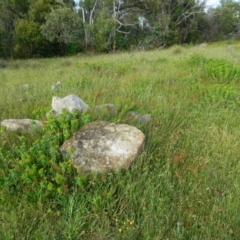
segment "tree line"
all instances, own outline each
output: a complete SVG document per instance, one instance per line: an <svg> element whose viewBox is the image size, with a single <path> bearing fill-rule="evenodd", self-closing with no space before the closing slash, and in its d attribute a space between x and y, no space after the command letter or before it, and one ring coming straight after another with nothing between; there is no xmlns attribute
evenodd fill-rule
<svg viewBox="0 0 240 240"><path fill-rule="evenodd" d="M232 0L221 0L220 6L213 8L207 7L205 1L197 0L80 0L78 5L72 0L1 0L0 5L0 58L22 58L47 57L74 54L78 52L91 50L100 51L105 51L126 50L132 48L144 49L159 48L176 44L187 44L191 43L196 44L205 42L240 38L240 3Z"/></svg>

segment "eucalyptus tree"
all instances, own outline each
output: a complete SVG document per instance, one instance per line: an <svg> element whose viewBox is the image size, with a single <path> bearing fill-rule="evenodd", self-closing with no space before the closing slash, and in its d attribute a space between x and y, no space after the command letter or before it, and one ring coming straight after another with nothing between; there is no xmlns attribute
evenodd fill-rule
<svg viewBox="0 0 240 240"><path fill-rule="evenodd" d="M13 43L13 38L14 26L15 16L13 12L9 9L10 1L8 0L4 0L0 1L0 58L6 58L10 57L12 53Z"/></svg>
<svg viewBox="0 0 240 240"><path fill-rule="evenodd" d="M217 8L213 8L208 11L209 23L210 21L211 28L209 32L210 37L211 35L211 40L215 41L218 40L222 40L240 38L240 3L232 0L224 0L226 1L221 1L221 4Z"/></svg>
<svg viewBox="0 0 240 240"><path fill-rule="evenodd" d="M61 8L67 7L64 2L72 2L68 0L5 0L1 0L0 3L0 56L4 57L8 57L12 56L19 57L46 56L51 50L49 51L51 43L41 35L40 27L45 21L46 16L50 13L52 9Z"/></svg>
<svg viewBox="0 0 240 240"><path fill-rule="evenodd" d="M14 57L21 58L26 58L40 56L47 56L49 53L51 56L52 44L41 34L41 27L45 22L48 15L53 9L64 8L65 6L63 1L55 0L11 0L13 3L9 9L14 9L18 16L15 21L14 28L14 49L13 53Z"/></svg>
<svg viewBox="0 0 240 240"><path fill-rule="evenodd" d="M110 48L111 42L111 37L113 28L112 7L112 0L102 0L104 1L96 0L81 0L79 3L79 13L82 19L83 24L84 28L85 44L85 48L95 48L98 50L106 50Z"/></svg>
<svg viewBox="0 0 240 240"><path fill-rule="evenodd" d="M54 10L49 14L47 16L46 21L41 27L41 31L43 36L48 40L51 42L55 42L59 44L62 54L65 55L66 53L68 44L78 42L82 35L82 22L78 14L74 11L68 8L60 8Z"/></svg>
<svg viewBox="0 0 240 240"><path fill-rule="evenodd" d="M142 11L145 11L146 5L145 0L101 0L103 1L95 0L81 0L79 4L80 8L79 12L81 16L84 23L85 29L85 38L86 46L92 45L90 44L94 42L95 37L92 29L95 29L94 32L98 35L102 33L105 37L106 41L112 43L107 45L114 50L117 47L118 39L125 39L129 41L129 36L136 35L136 31L140 30L139 25L139 18ZM96 32L94 25L98 25L98 31ZM104 18L104 21L99 22L101 18Z"/></svg>
<svg viewBox="0 0 240 240"><path fill-rule="evenodd" d="M196 30L197 26L197 22L198 16L204 13L205 1L185 0L145 0L149 11L144 15L144 19L145 23L144 26L146 31L148 31L148 37L156 46L169 45L176 43L183 43L187 41L190 34Z"/></svg>
<svg viewBox="0 0 240 240"><path fill-rule="evenodd" d="M124 35L124 39L128 40L128 45L138 45L141 40L142 27L141 23L143 16L149 13L149 9L146 1L144 0L120 0L115 2L114 12L115 26L115 30L116 36L114 39L119 47L121 47L119 40L122 40Z"/></svg>
<svg viewBox="0 0 240 240"><path fill-rule="evenodd" d="M1 0L0 3L0 54L4 57L9 57L11 56L13 51L14 41L15 24L18 19L23 19L27 17L29 6L30 4L28 0Z"/></svg>

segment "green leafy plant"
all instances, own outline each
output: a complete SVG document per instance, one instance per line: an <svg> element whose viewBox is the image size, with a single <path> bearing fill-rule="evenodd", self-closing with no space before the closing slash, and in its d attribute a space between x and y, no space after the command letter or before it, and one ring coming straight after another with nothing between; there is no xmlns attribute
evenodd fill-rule
<svg viewBox="0 0 240 240"><path fill-rule="evenodd" d="M192 66L196 68L201 68L202 76L203 79L212 79L212 81L220 83L224 83L226 84L238 82L240 81L240 68L236 66L224 59L208 58L198 55L194 55L189 58L188 63Z"/></svg>
<svg viewBox="0 0 240 240"><path fill-rule="evenodd" d="M205 87L204 88L204 102L205 100L208 104L212 104L213 103L219 105L217 106L239 107L240 105L240 96L236 90L232 87L230 86L217 84L213 84L213 85Z"/></svg>
<svg viewBox="0 0 240 240"><path fill-rule="evenodd" d="M41 26L41 31L43 36L44 36L51 42L55 42L59 43L60 46L63 54L66 54L67 48L66 50L67 44L69 44L76 43L79 39L79 38L83 33L82 22L77 13L67 8L61 8L53 10L46 18L46 22Z"/></svg>
<svg viewBox="0 0 240 240"><path fill-rule="evenodd" d="M2 181L4 186L27 194L29 198L35 201L49 197L55 197L67 192L71 191L74 186L82 186L86 179L79 177L76 170L73 166L73 162L64 160L59 151L59 148L63 143L67 139L84 124L88 123L90 120L90 116L86 114L80 114L76 112L72 114L66 111L64 111L59 118L56 118L52 115L50 115L47 122L43 127L40 138L31 143L28 139L28 135L21 134L18 138L18 142L14 147L14 152L8 152L7 157L8 159L6 163L6 153L3 153L3 149L0 149L0 159L4 162L5 160L5 166L3 170L1 170Z"/></svg>

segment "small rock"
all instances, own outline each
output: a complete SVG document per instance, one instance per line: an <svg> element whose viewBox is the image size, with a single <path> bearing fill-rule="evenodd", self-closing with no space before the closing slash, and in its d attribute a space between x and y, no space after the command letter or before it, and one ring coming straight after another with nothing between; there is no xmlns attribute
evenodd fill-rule
<svg viewBox="0 0 240 240"><path fill-rule="evenodd" d="M30 85L28 84L24 84L20 87L24 90L28 90L30 87Z"/></svg>
<svg viewBox="0 0 240 240"><path fill-rule="evenodd" d="M127 119L131 121L134 121L141 124L145 124L151 120L151 114L149 114L141 115L140 113L133 111L131 111L127 113Z"/></svg>
<svg viewBox="0 0 240 240"><path fill-rule="evenodd" d="M151 114L147 114L140 116L140 117L138 121L140 122L138 123L145 124L151 120Z"/></svg>
<svg viewBox="0 0 240 240"><path fill-rule="evenodd" d="M61 86L61 82L59 80L57 83L51 86L51 90L53 91L57 89Z"/></svg>
<svg viewBox="0 0 240 240"><path fill-rule="evenodd" d="M6 127L6 129L11 131L22 130L28 130L33 129L33 128L42 126L44 124L41 121L29 119L6 119L1 122L1 126Z"/></svg>
<svg viewBox="0 0 240 240"><path fill-rule="evenodd" d="M18 100L20 103L23 103L27 101L27 99L22 98Z"/></svg>
<svg viewBox="0 0 240 240"><path fill-rule="evenodd" d="M58 116L61 114L63 109L65 109L70 112L72 113L74 110L78 110L80 112L86 112L89 108L89 106L80 98L76 95L72 94L70 95L69 95L64 98L57 97L53 97L52 102L52 110L55 111L56 115Z"/></svg>
<svg viewBox="0 0 240 240"><path fill-rule="evenodd" d="M104 104L96 106L95 106L94 110L97 112L102 113L107 113L105 112L112 114L110 115L115 115L117 111L116 106L117 105L111 104Z"/></svg>

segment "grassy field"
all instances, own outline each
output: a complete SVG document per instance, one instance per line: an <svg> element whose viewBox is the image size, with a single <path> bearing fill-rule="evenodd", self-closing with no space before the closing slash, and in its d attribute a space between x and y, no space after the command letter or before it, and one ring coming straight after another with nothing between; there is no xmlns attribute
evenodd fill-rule
<svg viewBox="0 0 240 240"><path fill-rule="evenodd" d="M9 62L7 68L0 70L0 120L11 118L29 118L46 120L45 113L50 109L52 96L63 97L70 94L76 94L91 106L107 103L116 104L118 111L117 116L90 114L91 121L98 119L134 125L143 131L147 139L145 149L129 170L102 176L96 175L84 180L82 185L72 183L70 190L42 198L34 189L38 189L37 183L19 182L18 178L13 185L13 175L25 170L18 167L18 160L24 166L24 158L32 160L27 153L32 141L42 137L42 133L31 133L27 148L21 140L24 133L8 133L2 128L0 135L0 239L87 239L132 239L136 240L183 239L240 239L240 61L240 43L217 43L195 46L175 46L168 49L145 52L135 52L101 55L81 55L67 58L41 59ZM152 114L152 119L147 125L140 125L128 121L125 117L127 111L137 111L142 114ZM51 86L61 80L61 88L52 92ZM50 149L53 142L45 141ZM22 147L15 151L18 145ZM43 175L44 180L49 176ZM48 185L49 191L52 185Z"/></svg>

